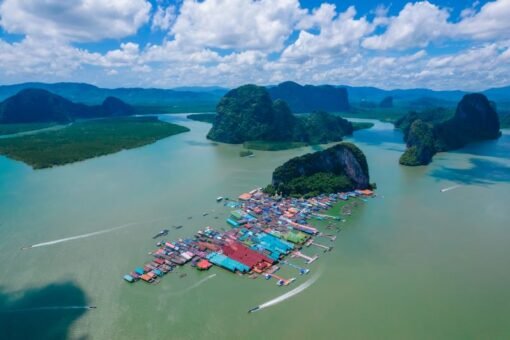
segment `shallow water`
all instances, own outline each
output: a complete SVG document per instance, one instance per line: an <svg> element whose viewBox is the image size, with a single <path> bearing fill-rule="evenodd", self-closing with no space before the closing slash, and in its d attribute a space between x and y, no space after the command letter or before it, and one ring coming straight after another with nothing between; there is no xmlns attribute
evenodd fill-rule
<svg viewBox="0 0 510 340"><path fill-rule="evenodd" d="M207 225L228 228L224 222L229 211L215 201L216 196L235 197L241 192L268 184L273 169L291 157L311 151L315 148L270 152L255 151L255 158L239 158L240 146L216 144L204 139L210 125L186 120L181 114L163 117L190 127L191 132L174 136L144 147L61 167L35 171L24 164L0 157L0 273L0 338L37 338L47 334L75 339L85 336L90 339L194 339L285 338L308 339L355 338L428 339L505 338L510 331L506 317L510 312L510 273L507 269L510 258L510 240L508 200L510 196L510 135L506 132L499 140L477 144L456 152L439 154L429 167L409 168L398 166L398 158L404 149L401 134L388 124L377 122L373 129L359 131L351 138L367 155L373 181L377 183L379 198L370 200L351 216L334 244L335 248L311 265L312 273L302 278L293 268L284 268L282 275L298 277L290 287L276 287L275 282L236 276L217 268L202 274L188 267L166 277L156 286L123 283L122 275L151 258L146 253L154 248L153 235L165 227L183 225L182 229L171 228L169 239L188 236ZM320 271L320 277L313 285L296 296L256 313L248 314L247 310L292 290ZM96 305L94 310L30 312L21 318L4 310L52 306L79 306ZM20 250L24 246L93 233L130 223L130 227L29 250ZM461 187L445 192L440 190L456 185ZM179 272L187 272L187 277L179 278Z"/></svg>

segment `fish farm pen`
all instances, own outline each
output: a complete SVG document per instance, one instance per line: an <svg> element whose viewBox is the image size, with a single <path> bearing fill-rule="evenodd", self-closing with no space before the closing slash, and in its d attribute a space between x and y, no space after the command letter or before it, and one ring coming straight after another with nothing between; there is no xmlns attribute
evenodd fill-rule
<svg viewBox="0 0 510 340"><path fill-rule="evenodd" d="M316 247L326 252L332 248L316 241L318 236L334 241L337 236L322 233L307 222L311 219L322 220L341 220L341 217L325 214L336 202L359 198L366 201L365 197L373 197L374 193L369 190L357 190L352 192L324 195L307 199L274 197L263 193L261 189L256 189L239 196L239 201L228 201L224 205L233 210L226 222L233 228L226 231L217 231L210 227L198 231L192 238L182 239L173 242L161 241L157 243L158 248L150 253L154 259L142 266L135 268L133 272L126 274L123 278L130 283L141 281L154 284L159 282L160 278L166 274L173 271L175 267L189 263L198 270L208 270L214 265L234 273L247 274L252 278L262 276L267 279L275 278L278 285L283 286L290 284L296 278L283 278L276 274L282 264L298 270L300 274L307 274L309 269L290 263L285 259L289 257L303 259L306 265L318 259L317 255L310 257L299 251L304 247ZM344 205L342 213L346 211Z"/></svg>

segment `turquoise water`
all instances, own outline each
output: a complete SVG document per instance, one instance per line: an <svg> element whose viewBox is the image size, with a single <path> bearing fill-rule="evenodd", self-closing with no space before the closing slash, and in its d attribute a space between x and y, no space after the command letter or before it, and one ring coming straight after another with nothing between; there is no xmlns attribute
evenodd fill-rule
<svg viewBox="0 0 510 340"><path fill-rule="evenodd" d="M507 131L499 140L477 144L456 152L439 154L429 167L409 168L398 166L398 158L404 149L401 134L390 125L377 122L375 128L356 132L352 139L368 156L372 180L378 183L379 198L370 200L349 219L336 241L332 253L324 254L311 266L312 272L308 277L298 277L297 272L287 268L281 274L298 278L294 286L277 287L274 282L237 276L215 268L205 274L185 267L186 278L171 274L155 286L141 284L129 285L122 281L121 276L151 258L146 253L154 248L153 234L172 225L183 225L182 230L171 229L170 238L186 237L207 225L221 228L229 211L214 201L217 196L236 197L239 193L268 184L273 169L289 158L313 150L309 148L276 152L255 152L255 158L239 158L240 146L218 145L204 139L210 125L186 120L180 115L163 117L190 127L192 132L171 137L148 146L57 168L34 171L26 165L0 157L0 293L0 338L143 339L273 338L320 339L342 338L399 339L506 338L510 328L505 319L510 312L510 273L507 269L510 256L510 239L508 201L510 197L510 136ZM247 310L291 290L306 281L312 275L319 275L316 282L298 295L257 313L247 314ZM117 227L129 223L135 224L103 234L22 251L21 247ZM48 305L53 307L97 305L97 309L25 310ZM440 190L454 185L461 186L445 193Z"/></svg>

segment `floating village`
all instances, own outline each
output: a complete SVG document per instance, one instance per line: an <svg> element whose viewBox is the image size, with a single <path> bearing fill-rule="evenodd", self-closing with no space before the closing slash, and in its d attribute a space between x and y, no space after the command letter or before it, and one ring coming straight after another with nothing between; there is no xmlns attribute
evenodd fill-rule
<svg viewBox="0 0 510 340"><path fill-rule="evenodd" d="M318 255L309 256L300 251L305 247L315 247L325 252L330 251L331 247L323 243L336 240L336 235L322 232L308 223L309 219L343 221L343 216L350 215L352 207L356 206L360 200L365 201L375 193L370 190L358 190L351 192L317 196L312 198L288 198L269 196L259 188L239 196L238 202L218 197L217 201L232 209L230 217L225 221L232 227L228 230L217 231L210 227L200 230L191 238L157 242L157 249L149 253L153 256L152 260L128 274L124 275L124 280L131 283L138 281L155 284L166 274L173 271L177 266L182 266L188 263L200 271L208 270L214 265L234 273L245 274L252 278L262 276L268 280L274 279L279 286L286 286L293 282L296 278L285 278L276 274L282 265L294 268L302 275L308 273L309 269L289 262L288 257L302 260L305 265L317 261ZM325 214L340 200L354 202L342 206L338 217ZM169 230L165 229L153 237L166 236ZM334 231L331 223L325 228Z"/></svg>

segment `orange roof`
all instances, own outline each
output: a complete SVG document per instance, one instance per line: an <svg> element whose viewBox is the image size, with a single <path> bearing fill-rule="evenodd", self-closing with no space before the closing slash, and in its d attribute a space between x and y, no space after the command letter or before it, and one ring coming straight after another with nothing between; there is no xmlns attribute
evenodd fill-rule
<svg viewBox="0 0 510 340"><path fill-rule="evenodd" d="M248 193L244 193L240 195L239 198L241 200L247 200L251 199L252 195Z"/></svg>
<svg viewBox="0 0 510 340"><path fill-rule="evenodd" d="M197 267L201 269L207 269L211 267L213 265L210 262L204 259L200 260L197 264Z"/></svg>
<svg viewBox="0 0 510 340"><path fill-rule="evenodd" d="M140 276L141 279L145 281L149 281L151 278L149 275L145 274L144 274Z"/></svg>

